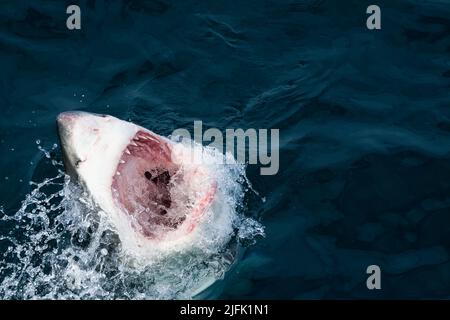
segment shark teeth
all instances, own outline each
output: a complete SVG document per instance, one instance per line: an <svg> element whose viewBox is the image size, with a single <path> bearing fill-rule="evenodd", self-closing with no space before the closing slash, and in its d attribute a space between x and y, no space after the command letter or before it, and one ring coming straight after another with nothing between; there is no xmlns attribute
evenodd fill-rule
<svg viewBox="0 0 450 320"><path fill-rule="evenodd" d="M137 135L139 136L135 136L137 137L133 139L135 140L139 140L139 139L143 140L152 141L157 143L161 143L160 142L158 139L151 137L153 136L147 135Z"/></svg>
<svg viewBox="0 0 450 320"><path fill-rule="evenodd" d="M126 152L129 156L131 153L128 149L129 148L126 148L125 150L125 154Z"/></svg>
<svg viewBox="0 0 450 320"><path fill-rule="evenodd" d="M148 137L148 140L155 141L153 142L159 143L159 141L151 137Z"/></svg>

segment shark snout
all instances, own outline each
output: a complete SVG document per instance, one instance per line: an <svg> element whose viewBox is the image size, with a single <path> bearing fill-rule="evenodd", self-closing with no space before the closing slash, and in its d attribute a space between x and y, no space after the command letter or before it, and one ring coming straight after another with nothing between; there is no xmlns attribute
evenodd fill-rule
<svg viewBox="0 0 450 320"><path fill-rule="evenodd" d="M96 123L97 115L80 111L67 111L59 114L56 119L60 144L67 173L72 176L76 176L77 165L85 158L91 144L95 137L90 128L95 128L97 124Z"/></svg>
<svg viewBox="0 0 450 320"><path fill-rule="evenodd" d="M75 121L84 115L88 115L88 113L80 111L67 111L69 112L64 112L60 113L57 117L57 120L58 128L65 127L72 125Z"/></svg>

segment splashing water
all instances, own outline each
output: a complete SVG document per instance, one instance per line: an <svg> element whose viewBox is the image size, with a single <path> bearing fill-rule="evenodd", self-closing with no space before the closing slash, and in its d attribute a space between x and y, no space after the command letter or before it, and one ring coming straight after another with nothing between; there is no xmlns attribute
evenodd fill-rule
<svg viewBox="0 0 450 320"><path fill-rule="evenodd" d="M197 240L188 248L168 253L160 252L151 256L134 254L124 251L119 238L108 216L98 208L85 191L64 174L62 162L51 158L52 177L38 183L30 182L32 190L25 198L17 212L9 214L0 206L0 256L0 298L5 299L164 299L191 298L218 279L222 278L236 260L237 253L244 243L253 243L256 236L264 236L264 227L256 221L243 215L244 186L247 180L244 165L217 165L225 161L217 161L215 169L222 198L208 217L220 216L219 221L231 221L231 229L216 221L206 221ZM203 148L211 162L225 156L211 148ZM38 148L49 160L52 155L37 142Z"/></svg>

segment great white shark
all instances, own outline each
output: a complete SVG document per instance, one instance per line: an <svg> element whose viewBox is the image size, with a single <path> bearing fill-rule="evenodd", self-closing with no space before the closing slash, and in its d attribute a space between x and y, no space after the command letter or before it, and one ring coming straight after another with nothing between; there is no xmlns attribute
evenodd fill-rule
<svg viewBox="0 0 450 320"><path fill-rule="evenodd" d="M217 197L217 182L212 171L206 166L189 161L190 150L141 126L107 115L101 115L77 111L62 113L56 118L66 172L83 185L99 208L109 215L123 245L132 250L142 248L162 249L171 247L188 246L195 238L195 234L207 214L209 208Z"/></svg>

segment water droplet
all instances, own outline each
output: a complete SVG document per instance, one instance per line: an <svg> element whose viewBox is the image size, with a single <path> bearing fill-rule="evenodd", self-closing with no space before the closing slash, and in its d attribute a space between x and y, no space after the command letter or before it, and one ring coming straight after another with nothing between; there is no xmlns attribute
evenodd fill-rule
<svg viewBox="0 0 450 320"><path fill-rule="evenodd" d="M36 141L37 146L38 144L39 146L41 142L38 138Z"/></svg>

